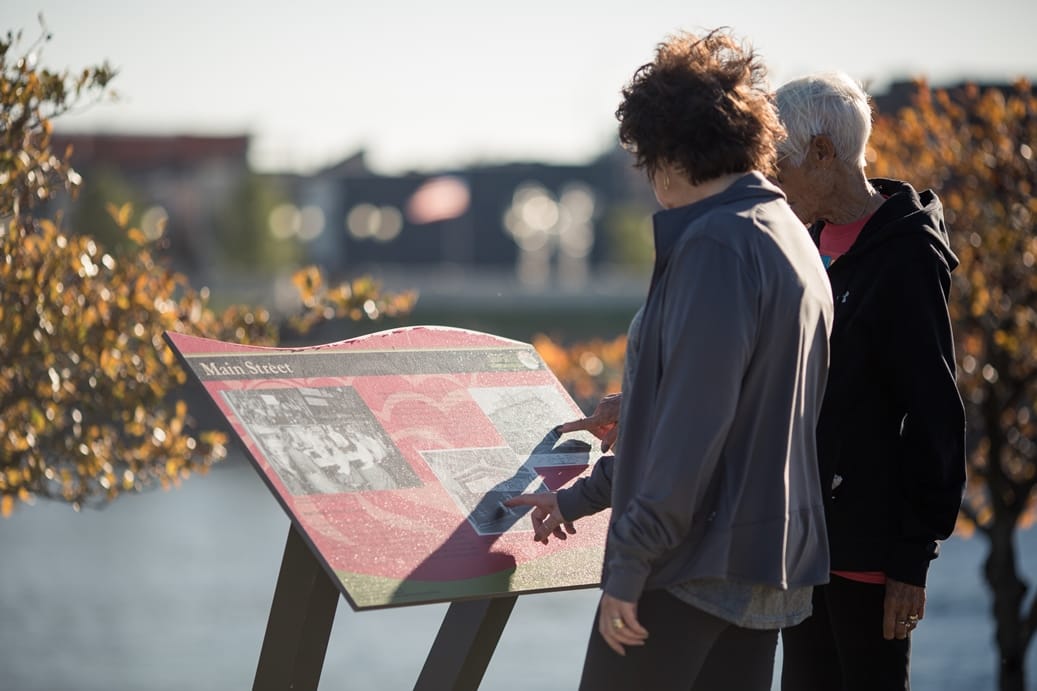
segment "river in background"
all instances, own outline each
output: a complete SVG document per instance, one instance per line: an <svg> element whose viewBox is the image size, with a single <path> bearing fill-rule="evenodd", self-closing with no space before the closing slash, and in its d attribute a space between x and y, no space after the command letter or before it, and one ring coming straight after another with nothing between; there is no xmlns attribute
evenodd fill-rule
<svg viewBox="0 0 1037 691"><path fill-rule="evenodd" d="M180 489L123 498L104 509L74 513L67 505L45 502L19 510L9 519L0 521L0 690L14 691L209 691L251 688L289 522L250 464L235 456L206 476L189 479ZM994 689L995 656L988 596L980 576L985 540L952 538L930 572L928 614L915 636L912 683L913 691L981 691ZM595 590L520 596L481 686L484 691L567 691L575 688L597 597ZM412 688L446 611L446 604L356 613L342 599L334 623L320 688L374 691ZM1020 537L1024 573L1037 576L1037 533L1030 531ZM1037 645L1029 654L1030 689L1037 689Z"/></svg>

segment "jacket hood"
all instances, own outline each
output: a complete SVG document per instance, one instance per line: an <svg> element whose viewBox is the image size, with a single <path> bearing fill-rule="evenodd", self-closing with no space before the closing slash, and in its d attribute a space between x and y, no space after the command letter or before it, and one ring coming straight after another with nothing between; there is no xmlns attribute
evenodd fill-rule
<svg viewBox="0 0 1037 691"><path fill-rule="evenodd" d="M959 261L951 249L941 201L930 188L919 193L909 184L903 181L880 178L873 178L868 181L887 199L866 224L849 252L855 255L864 254L889 241L898 241L925 235L932 246L939 251L952 271L958 266ZM810 233L817 245L824 223L817 223L810 227Z"/></svg>
<svg viewBox="0 0 1037 691"><path fill-rule="evenodd" d="M952 271L957 267L959 261L951 249L941 201L930 188L918 193L910 184L903 181L879 178L874 178L869 181L881 194L887 197L886 201L875 213L862 230L858 243L860 252L865 252L883 243L907 238L917 234L927 235L931 245L941 253Z"/></svg>

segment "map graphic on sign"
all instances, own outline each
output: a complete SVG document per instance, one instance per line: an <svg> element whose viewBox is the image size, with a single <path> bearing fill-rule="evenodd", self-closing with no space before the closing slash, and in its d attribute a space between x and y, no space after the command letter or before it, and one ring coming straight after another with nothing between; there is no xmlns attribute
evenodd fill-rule
<svg viewBox="0 0 1037 691"><path fill-rule="evenodd" d="M527 509L510 509L503 502L518 493L555 491L588 472L600 455L598 439L586 433L557 435L555 425L583 415L531 345L473 331L431 326L390 330L336 343L302 348L260 348L166 332L166 340L194 378L212 398L263 479L355 610L597 586L607 527L607 512L580 520L577 535L545 545L534 542Z"/></svg>

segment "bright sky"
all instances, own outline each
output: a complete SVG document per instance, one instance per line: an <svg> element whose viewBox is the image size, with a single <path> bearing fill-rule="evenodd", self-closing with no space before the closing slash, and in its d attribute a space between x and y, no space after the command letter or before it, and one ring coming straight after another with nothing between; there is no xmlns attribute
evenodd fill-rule
<svg viewBox="0 0 1037 691"><path fill-rule="evenodd" d="M892 79L926 76L935 85L965 78L1006 81L1022 75L1037 80L1037 0L876 0L851 3L838 0L624 0L521 0L291 0L287 2L231 2L227 0L3 0L0 4L0 30L24 28L27 40L38 35L36 15L41 11L53 35L41 63L52 68L81 68L107 59L121 71L113 85L122 99L57 121L68 131L252 135L251 162L260 169L313 170L365 148L370 166L383 173L455 167L473 163L517 160L580 164L598 155L613 142L619 90L637 67L651 59L655 45L673 30L730 26L738 36L749 39L768 64L773 86L809 71L841 69L879 90Z"/></svg>

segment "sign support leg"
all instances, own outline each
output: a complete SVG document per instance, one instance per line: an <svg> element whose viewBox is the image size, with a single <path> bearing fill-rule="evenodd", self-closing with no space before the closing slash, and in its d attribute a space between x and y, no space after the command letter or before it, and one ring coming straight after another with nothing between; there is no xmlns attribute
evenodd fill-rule
<svg viewBox="0 0 1037 691"><path fill-rule="evenodd" d="M316 691L340 594L338 587L327 574L293 524L289 531L252 691Z"/></svg>
<svg viewBox="0 0 1037 691"><path fill-rule="evenodd" d="M516 601L517 595L497 598L457 602L451 604L414 689L418 691L475 691L480 684L490 660Z"/></svg>

